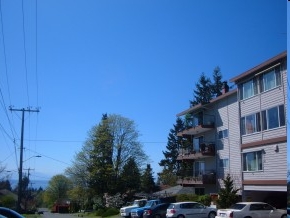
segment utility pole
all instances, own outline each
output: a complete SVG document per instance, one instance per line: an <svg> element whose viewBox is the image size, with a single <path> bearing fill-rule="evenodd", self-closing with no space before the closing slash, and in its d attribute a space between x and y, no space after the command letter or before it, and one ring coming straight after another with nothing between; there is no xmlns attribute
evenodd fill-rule
<svg viewBox="0 0 290 218"><path fill-rule="evenodd" d="M21 108L23 109L13 109L10 105L10 111L21 111L22 113L22 117L21 134L20 151L20 160L19 173L18 190L17 212L21 212L21 208L22 190L22 180L23 156L23 149L24 131L24 113L27 112L39 112L39 109L33 110L29 108L27 109Z"/></svg>

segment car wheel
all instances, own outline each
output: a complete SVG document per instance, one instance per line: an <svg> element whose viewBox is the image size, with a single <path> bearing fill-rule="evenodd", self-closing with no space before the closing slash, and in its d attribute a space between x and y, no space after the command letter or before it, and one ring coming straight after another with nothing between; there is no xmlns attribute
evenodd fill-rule
<svg viewBox="0 0 290 218"><path fill-rule="evenodd" d="M284 216L283 214L281 218L287 218L287 215L285 213Z"/></svg>
<svg viewBox="0 0 290 218"><path fill-rule="evenodd" d="M216 215L215 212L210 212L208 216L208 218L215 218Z"/></svg>
<svg viewBox="0 0 290 218"><path fill-rule="evenodd" d="M177 218L186 218L182 215L178 215Z"/></svg>

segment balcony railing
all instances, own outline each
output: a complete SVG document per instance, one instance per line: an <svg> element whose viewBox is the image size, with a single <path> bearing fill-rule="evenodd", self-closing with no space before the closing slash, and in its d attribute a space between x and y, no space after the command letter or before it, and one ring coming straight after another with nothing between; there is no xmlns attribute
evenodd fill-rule
<svg viewBox="0 0 290 218"><path fill-rule="evenodd" d="M214 115L210 115L204 114L200 117L198 117L194 116L193 120L192 127L203 126L210 126L214 125Z"/></svg>
<svg viewBox="0 0 290 218"><path fill-rule="evenodd" d="M192 159L197 159L203 157L210 157L215 156L215 144L210 142L211 143L201 143L198 148L192 149L180 149L179 151L179 155L177 158L177 160Z"/></svg>
<svg viewBox="0 0 290 218"><path fill-rule="evenodd" d="M215 171L211 170L203 173L199 173L198 175L188 174L185 176L178 176L177 184L184 185L202 184L216 184L216 175Z"/></svg>
<svg viewBox="0 0 290 218"><path fill-rule="evenodd" d="M202 117L201 118L197 118L195 117L190 121L187 124L187 129L183 131L178 133L178 136L189 135L195 135L200 134L213 129L215 125L214 120L215 120L213 115L202 115Z"/></svg>

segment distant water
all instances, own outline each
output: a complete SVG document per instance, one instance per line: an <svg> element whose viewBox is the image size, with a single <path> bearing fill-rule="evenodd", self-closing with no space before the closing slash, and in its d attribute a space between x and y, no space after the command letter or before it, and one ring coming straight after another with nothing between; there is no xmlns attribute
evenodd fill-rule
<svg viewBox="0 0 290 218"><path fill-rule="evenodd" d="M34 188L35 189L40 189L38 188L42 187L42 189L46 189L48 185L49 181L47 180L31 180L29 186L30 187ZM18 180L10 180L10 181L12 188L15 188L18 184Z"/></svg>

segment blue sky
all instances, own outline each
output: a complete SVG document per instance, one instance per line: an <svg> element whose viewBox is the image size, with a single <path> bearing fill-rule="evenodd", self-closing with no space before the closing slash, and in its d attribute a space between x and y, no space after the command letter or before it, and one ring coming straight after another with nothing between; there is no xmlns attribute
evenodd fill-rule
<svg viewBox="0 0 290 218"><path fill-rule="evenodd" d="M202 72L211 77L214 67L220 66L224 81L228 80L287 49L287 1L265 0L247 1L193 1L189 0L179 1L168 0L152 1L143 1L59 0L24 1L16 0L1 0L0 51L0 86L1 90L0 127L0 141L1 145L0 160L1 165L12 171L12 176L17 178L17 169L19 161L19 152L21 121L21 113L6 110L11 104L15 108L40 107L40 113L25 113L24 169L31 168L31 180L48 179L52 176L63 172L71 163L75 154L79 152L92 126L99 123L103 113L117 114L134 120L141 135L140 139L155 173L160 172L159 161L164 157L162 153L166 148L168 134L176 120L176 114L188 108L193 96L193 90ZM42 158L30 158L40 154Z"/></svg>

